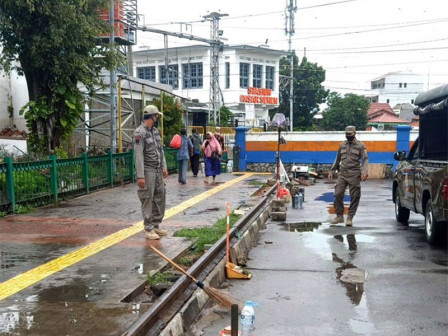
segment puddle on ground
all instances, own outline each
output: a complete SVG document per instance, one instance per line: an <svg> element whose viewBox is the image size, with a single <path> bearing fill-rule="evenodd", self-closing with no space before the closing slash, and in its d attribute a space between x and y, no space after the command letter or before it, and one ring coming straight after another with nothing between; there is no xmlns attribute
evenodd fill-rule
<svg viewBox="0 0 448 336"><path fill-rule="evenodd" d="M281 223L282 227L283 225L284 230L291 232L311 232L318 228L322 223L320 222L303 222L299 223Z"/></svg>

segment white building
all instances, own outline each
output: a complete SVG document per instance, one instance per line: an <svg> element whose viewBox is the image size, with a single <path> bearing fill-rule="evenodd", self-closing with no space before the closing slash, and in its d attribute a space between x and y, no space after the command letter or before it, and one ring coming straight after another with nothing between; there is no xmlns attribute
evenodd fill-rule
<svg viewBox="0 0 448 336"><path fill-rule="evenodd" d="M220 100L223 105L229 108L240 122L244 121L246 125L257 126L261 125L268 120L268 111L278 106L279 102L279 70L280 58L287 52L259 47L244 45L224 46L219 59L219 83L221 94ZM194 108L198 109L198 103L208 104L210 99L210 47L205 45L196 45L166 49L144 50L134 52L134 74L140 78L171 85L173 86L173 93L191 100L195 103ZM166 59L168 63L168 72L166 68ZM203 111L209 110L205 105Z"/></svg>
<svg viewBox="0 0 448 336"><path fill-rule="evenodd" d="M399 72L392 72L376 78L370 81L371 92L365 96L373 103L387 103L393 107L398 104L408 103L413 104L415 99L418 94L424 91L424 85L422 76L413 73L409 71L401 71Z"/></svg>

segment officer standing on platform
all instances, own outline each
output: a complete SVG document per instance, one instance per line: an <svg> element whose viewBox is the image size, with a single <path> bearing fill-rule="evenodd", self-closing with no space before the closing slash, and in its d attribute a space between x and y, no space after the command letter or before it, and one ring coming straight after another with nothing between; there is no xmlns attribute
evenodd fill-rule
<svg viewBox="0 0 448 336"><path fill-rule="evenodd" d="M166 195L165 184L163 178L167 178L168 174L160 132L157 127L159 116L163 115L155 105L147 105L143 111L142 122L140 126L135 129L133 137L135 158L135 166L138 183L138 196L141 202L141 208L144 220L145 239L156 240L167 234L166 230L160 229L160 225L163 219L165 212Z"/></svg>
<svg viewBox="0 0 448 336"><path fill-rule="evenodd" d="M346 188L349 186L350 199L350 204L347 215L346 226L352 226L354 217L358 207L361 195L361 189L360 182L366 180L368 176L368 158L365 145L360 141L355 138L356 132L355 126L346 126L345 131L347 140L342 142L338 150L337 156L331 168L328 177L330 181L337 170L338 172L338 177L335 188L334 210L335 208L336 218L331 221L331 224L344 223L344 206L343 201Z"/></svg>

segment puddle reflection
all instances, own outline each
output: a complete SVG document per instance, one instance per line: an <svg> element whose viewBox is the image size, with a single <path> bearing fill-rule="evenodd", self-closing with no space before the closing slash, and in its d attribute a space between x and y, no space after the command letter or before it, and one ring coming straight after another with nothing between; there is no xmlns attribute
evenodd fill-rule
<svg viewBox="0 0 448 336"><path fill-rule="evenodd" d="M319 228L319 226L323 223L319 222L304 222L300 223L281 223L281 224L284 228L284 230L291 232L313 232L314 230Z"/></svg>

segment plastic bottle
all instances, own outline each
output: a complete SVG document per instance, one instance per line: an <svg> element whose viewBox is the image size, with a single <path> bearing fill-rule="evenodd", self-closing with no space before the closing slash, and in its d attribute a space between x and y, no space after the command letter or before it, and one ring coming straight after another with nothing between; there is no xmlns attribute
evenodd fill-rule
<svg viewBox="0 0 448 336"><path fill-rule="evenodd" d="M301 209L303 208L303 195L300 191L298 194L298 208Z"/></svg>
<svg viewBox="0 0 448 336"><path fill-rule="evenodd" d="M247 301L245 306L243 308L241 314L241 329L242 331L241 336L252 336L254 331L255 316L255 312L253 304L251 301Z"/></svg>
<svg viewBox="0 0 448 336"><path fill-rule="evenodd" d="M298 208L299 204L299 197L297 193L296 195L294 195L292 202L292 207L296 209Z"/></svg>

